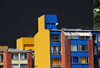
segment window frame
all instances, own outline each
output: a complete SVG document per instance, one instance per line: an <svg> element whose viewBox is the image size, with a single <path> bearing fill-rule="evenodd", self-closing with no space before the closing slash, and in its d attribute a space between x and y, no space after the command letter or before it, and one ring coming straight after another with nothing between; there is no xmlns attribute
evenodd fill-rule
<svg viewBox="0 0 100 68"><path fill-rule="evenodd" d="M11 59L14 60L18 60L19 58L19 54L17 53L12 53L11 55ZM17 59L13 59L13 54L17 54Z"/></svg>
<svg viewBox="0 0 100 68"><path fill-rule="evenodd" d="M50 49L50 53L51 55L61 55L61 46L52 46L51 46ZM58 53L57 50L55 51L57 52L54 52L54 50L55 49L57 48L55 47L58 47ZM53 47L54 48L53 51L52 53L52 51L51 47ZM60 53L59 51L60 49ZM56 53L56 54L53 54L55 53Z"/></svg>
<svg viewBox="0 0 100 68"><path fill-rule="evenodd" d="M55 43L61 43L61 34L50 34L50 42ZM52 40L51 35L57 35L57 39L53 39Z"/></svg>
<svg viewBox="0 0 100 68"><path fill-rule="evenodd" d="M79 50L78 49L78 45L70 45L73 46L77 46L77 51L72 51L72 50L71 48L71 52L78 52Z"/></svg>
<svg viewBox="0 0 100 68"><path fill-rule="evenodd" d="M80 45L80 53L81 52L88 52L88 47L88 45ZM84 50L81 51L82 48L81 47L82 46L87 46L87 49L87 50L83 51ZM86 48L86 47L85 47L85 48Z"/></svg>
<svg viewBox="0 0 100 68"><path fill-rule="evenodd" d="M80 63L83 64L89 64L89 57L80 57ZM81 63L81 58L86 58L87 63Z"/></svg>
<svg viewBox="0 0 100 68"><path fill-rule="evenodd" d="M96 55L98 55L98 47L97 46L93 46L93 54ZM95 53L95 48L94 47L96 47L96 54Z"/></svg>
<svg viewBox="0 0 100 68"><path fill-rule="evenodd" d="M79 57L73 57L75 56L71 57L71 64L79 64ZM73 58L77 58L78 62L77 63L73 63Z"/></svg>
<svg viewBox="0 0 100 68"><path fill-rule="evenodd" d="M12 68L12 65L18 65L18 68L19 68L19 64L11 64L11 68Z"/></svg>
<svg viewBox="0 0 100 68"><path fill-rule="evenodd" d="M28 54L29 53L20 53L20 58L21 60L25 60L28 59ZM21 59L21 54L27 54L24 56L27 56L27 58L23 59Z"/></svg>
<svg viewBox="0 0 100 68"><path fill-rule="evenodd" d="M20 68L21 68L21 65L27 65L27 68L28 68L28 65L26 64L20 64Z"/></svg>

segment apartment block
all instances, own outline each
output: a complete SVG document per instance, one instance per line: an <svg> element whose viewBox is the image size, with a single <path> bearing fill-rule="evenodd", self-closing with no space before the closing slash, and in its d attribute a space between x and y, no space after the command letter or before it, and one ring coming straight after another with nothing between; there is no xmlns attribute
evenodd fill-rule
<svg viewBox="0 0 100 68"><path fill-rule="evenodd" d="M33 65L34 61L33 61L34 60L34 57L32 56L32 54L34 51L28 51L28 50L20 50L20 49L8 49L8 50L4 50L4 68L34 68L34 65ZM33 67L32 67L33 66Z"/></svg>
<svg viewBox="0 0 100 68"><path fill-rule="evenodd" d="M4 49L0 49L0 68L3 68L4 66Z"/></svg>

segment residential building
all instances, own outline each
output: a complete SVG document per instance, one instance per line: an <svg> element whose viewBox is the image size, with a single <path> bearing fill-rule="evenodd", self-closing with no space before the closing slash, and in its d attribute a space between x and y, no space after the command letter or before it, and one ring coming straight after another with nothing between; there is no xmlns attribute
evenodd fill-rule
<svg viewBox="0 0 100 68"><path fill-rule="evenodd" d="M93 30L91 31L93 35L93 43L94 49L93 47L94 55L94 68L100 68L100 30Z"/></svg>
<svg viewBox="0 0 100 68"><path fill-rule="evenodd" d="M9 50L5 50L4 53L4 68L33 68L35 67L31 67L35 65L31 65L35 62L32 62L32 53L33 51L24 50L16 49L7 49Z"/></svg>
<svg viewBox="0 0 100 68"><path fill-rule="evenodd" d="M3 68L4 66L4 49L0 49L0 68Z"/></svg>
<svg viewBox="0 0 100 68"><path fill-rule="evenodd" d="M60 38L61 31L59 30L57 30L57 15L43 15L39 17L38 20L38 31L36 35L34 37L35 53L35 68L62 68L61 59L62 55L61 57L61 38L60 40L61 36Z"/></svg>
<svg viewBox="0 0 100 68"><path fill-rule="evenodd" d="M62 48L62 68L94 68L94 61L93 58L94 60L93 55L93 38L91 33L92 32L88 30L74 29L70 30L72 29L65 29L63 30L62 28L61 33L61 39L62 43L61 41L62 46L61 44Z"/></svg>
<svg viewBox="0 0 100 68"><path fill-rule="evenodd" d="M32 37L22 37L16 40L16 47L17 49L28 50L34 50L34 38Z"/></svg>

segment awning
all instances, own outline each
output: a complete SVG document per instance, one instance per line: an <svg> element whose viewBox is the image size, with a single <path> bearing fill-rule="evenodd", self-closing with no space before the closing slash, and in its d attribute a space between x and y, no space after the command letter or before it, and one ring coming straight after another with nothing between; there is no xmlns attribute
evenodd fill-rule
<svg viewBox="0 0 100 68"><path fill-rule="evenodd" d="M91 32L75 32L79 35L77 36L92 36Z"/></svg>
<svg viewBox="0 0 100 68"><path fill-rule="evenodd" d="M75 32L71 32L71 35L73 36L77 36L79 35Z"/></svg>
<svg viewBox="0 0 100 68"><path fill-rule="evenodd" d="M72 35L68 32L64 32L65 36L70 36Z"/></svg>

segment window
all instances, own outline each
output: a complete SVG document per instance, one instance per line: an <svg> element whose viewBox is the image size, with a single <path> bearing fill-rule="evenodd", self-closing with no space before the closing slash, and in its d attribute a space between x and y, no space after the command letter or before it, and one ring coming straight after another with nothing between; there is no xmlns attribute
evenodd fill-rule
<svg viewBox="0 0 100 68"><path fill-rule="evenodd" d="M98 35L98 43L100 43L100 35Z"/></svg>
<svg viewBox="0 0 100 68"><path fill-rule="evenodd" d="M78 63L78 57L71 57L71 63Z"/></svg>
<svg viewBox="0 0 100 68"><path fill-rule="evenodd" d="M88 45L80 45L80 51L88 51Z"/></svg>
<svg viewBox="0 0 100 68"><path fill-rule="evenodd" d="M3 65L0 65L0 68L3 68Z"/></svg>
<svg viewBox="0 0 100 68"><path fill-rule="evenodd" d="M20 59L27 59L27 53L20 53Z"/></svg>
<svg viewBox="0 0 100 68"><path fill-rule="evenodd" d="M98 55L100 55L100 46L98 46Z"/></svg>
<svg viewBox="0 0 100 68"><path fill-rule="evenodd" d="M57 54L57 55L61 54L61 46L51 46L51 54Z"/></svg>
<svg viewBox="0 0 100 68"><path fill-rule="evenodd" d="M18 53L12 53L12 59L18 59Z"/></svg>
<svg viewBox="0 0 100 68"><path fill-rule="evenodd" d="M98 58L98 67L100 67L100 58Z"/></svg>
<svg viewBox="0 0 100 68"><path fill-rule="evenodd" d="M78 51L78 45L71 45L71 51Z"/></svg>
<svg viewBox="0 0 100 68"><path fill-rule="evenodd" d="M34 54L32 54L32 62L34 62Z"/></svg>
<svg viewBox="0 0 100 68"><path fill-rule="evenodd" d="M96 58L94 58L94 67L98 67L98 59Z"/></svg>
<svg viewBox="0 0 100 68"><path fill-rule="evenodd" d="M81 64L87 64L88 62L88 57L81 57Z"/></svg>
<svg viewBox="0 0 100 68"><path fill-rule="evenodd" d="M80 39L86 40L84 39L90 39L92 37L88 36L80 36Z"/></svg>
<svg viewBox="0 0 100 68"><path fill-rule="evenodd" d="M19 68L18 65L19 64L12 64L12 68Z"/></svg>
<svg viewBox="0 0 100 68"><path fill-rule="evenodd" d="M0 62L3 62L3 54L0 54Z"/></svg>
<svg viewBox="0 0 100 68"><path fill-rule="evenodd" d="M54 67L61 67L61 58L51 58L51 66Z"/></svg>
<svg viewBox="0 0 100 68"><path fill-rule="evenodd" d="M93 35L93 42L96 43L97 43L96 36L97 35Z"/></svg>
<svg viewBox="0 0 100 68"><path fill-rule="evenodd" d="M27 68L27 64L22 64L21 63L20 68Z"/></svg>
<svg viewBox="0 0 100 68"><path fill-rule="evenodd" d="M97 55L97 46L94 46L93 49L94 55Z"/></svg>
<svg viewBox="0 0 100 68"><path fill-rule="evenodd" d="M51 38L50 36L51 40L51 42L60 42L61 41L61 37L60 34L51 34Z"/></svg>

